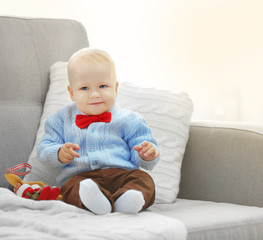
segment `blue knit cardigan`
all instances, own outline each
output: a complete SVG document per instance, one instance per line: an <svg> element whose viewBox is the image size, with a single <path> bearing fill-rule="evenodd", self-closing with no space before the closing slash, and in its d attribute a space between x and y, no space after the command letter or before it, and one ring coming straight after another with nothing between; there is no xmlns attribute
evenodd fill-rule
<svg viewBox="0 0 263 240"><path fill-rule="evenodd" d="M61 185L72 176L78 173L97 169L118 168L132 170L141 167L151 171L159 160L159 157L152 161L144 161L133 148L136 145L140 145L145 140L153 143L158 152L157 143L153 137L150 129L141 115L129 110L123 109L116 105L111 109L112 119L110 123L98 122L90 124L88 128L82 129L78 128L75 123L76 114L81 114L74 102L63 108L56 113L47 118L45 126L45 133L37 148L39 160L44 164L52 168L60 168L61 170L57 180L57 184ZM62 145L67 142L75 144L79 144L80 148L78 152L81 156L72 160L70 164L62 163L58 160L58 151Z"/></svg>

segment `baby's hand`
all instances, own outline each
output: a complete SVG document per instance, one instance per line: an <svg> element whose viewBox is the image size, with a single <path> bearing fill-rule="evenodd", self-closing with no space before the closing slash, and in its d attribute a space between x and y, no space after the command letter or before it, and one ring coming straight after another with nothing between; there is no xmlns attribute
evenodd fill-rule
<svg viewBox="0 0 263 240"><path fill-rule="evenodd" d="M78 144L75 144L68 142L64 144L63 144L59 150L58 153L58 160L63 163L71 163L71 162L75 157L79 158L81 156L74 150L80 150L80 148Z"/></svg>
<svg viewBox="0 0 263 240"><path fill-rule="evenodd" d="M142 146L134 146L134 150L136 150L139 154L142 159L146 161L151 161L155 159L160 155L159 152L157 152L153 144L147 141L145 141L140 145Z"/></svg>

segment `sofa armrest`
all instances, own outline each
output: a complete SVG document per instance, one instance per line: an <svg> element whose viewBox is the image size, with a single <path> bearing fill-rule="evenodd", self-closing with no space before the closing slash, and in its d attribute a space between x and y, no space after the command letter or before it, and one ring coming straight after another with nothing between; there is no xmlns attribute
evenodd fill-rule
<svg viewBox="0 0 263 240"><path fill-rule="evenodd" d="M192 123L188 142L182 165L182 173L180 187L180 191L178 197L182 198L204 200L220 202L225 202L263 207L263 124L233 123L218 123L214 122L208 123L203 123Z"/></svg>

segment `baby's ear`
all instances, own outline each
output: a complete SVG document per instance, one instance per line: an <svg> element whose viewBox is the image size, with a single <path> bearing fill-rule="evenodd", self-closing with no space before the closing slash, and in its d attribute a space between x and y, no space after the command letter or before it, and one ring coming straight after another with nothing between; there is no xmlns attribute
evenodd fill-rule
<svg viewBox="0 0 263 240"><path fill-rule="evenodd" d="M74 101L74 97L72 88L71 88L69 84L67 88L70 95L71 100Z"/></svg>
<svg viewBox="0 0 263 240"><path fill-rule="evenodd" d="M117 81L116 80L115 87L115 97L117 97L118 93L119 82Z"/></svg>

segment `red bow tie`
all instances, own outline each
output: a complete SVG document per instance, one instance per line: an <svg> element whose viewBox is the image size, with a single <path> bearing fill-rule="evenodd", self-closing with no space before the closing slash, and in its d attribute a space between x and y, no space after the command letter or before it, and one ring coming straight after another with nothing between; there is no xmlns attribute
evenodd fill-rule
<svg viewBox="0 0 263 240"><path fill-rule="evenodd" d="M80 128L84 128L88 127L91 123L96 122L110 122L111 120L111 112L106 112L99 115L94 115L90 116L86 115L76 115L76 117L75 121L76 125Z"/></svg>

